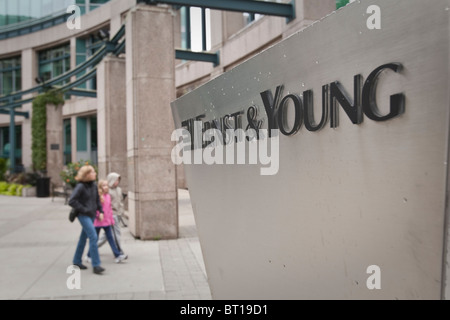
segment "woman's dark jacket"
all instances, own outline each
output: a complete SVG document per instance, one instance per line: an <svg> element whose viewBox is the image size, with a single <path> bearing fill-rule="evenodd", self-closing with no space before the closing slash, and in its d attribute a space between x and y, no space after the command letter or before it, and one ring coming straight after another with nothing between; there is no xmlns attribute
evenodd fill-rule
<svg viewBox="0 0 450 320"><path fill-rule="evenodd" d="M95 182L79 182L73 191L69 201L69 205L76 210L78 214L88 216L92 218L96 218L96 212L98 211L103 212L103 210L98 192L98 188Z"/></svg>

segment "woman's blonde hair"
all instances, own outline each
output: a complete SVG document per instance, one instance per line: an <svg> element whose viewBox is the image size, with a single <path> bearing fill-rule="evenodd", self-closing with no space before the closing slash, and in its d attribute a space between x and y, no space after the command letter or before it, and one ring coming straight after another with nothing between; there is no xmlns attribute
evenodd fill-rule
<svg viewBox="0 0 450 320"><path fill-rule="evenodd" d="M87 177L92 171L96 171L95 170L92 166L88 165L84 165L86 166L81 167L78 172L75 178L76 181L81 182L89 182L92 180L88 180Z"/></svg>

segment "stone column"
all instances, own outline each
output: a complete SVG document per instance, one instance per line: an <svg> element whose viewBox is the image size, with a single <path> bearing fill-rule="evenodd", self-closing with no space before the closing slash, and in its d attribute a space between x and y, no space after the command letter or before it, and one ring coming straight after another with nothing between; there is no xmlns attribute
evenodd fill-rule
<svg viewBox="0 0 450 320"><path fill-rule="evenodd" d="M30 103L22 106L22 110L30 112L30 116L29 119L22 118L22 161L25 168L29 171L31 171L32 165L32 134L31 130L32 108L32 104ZM22 90L26 90L31 88L35 86L35 80L36 71L34 66L38 64L36 55L33 49L27 49L22 51ZM30 94L23 97L23 99L33 98L33 94Z"/></svg>
<svg viewBox="0 0 450 320"><path fill-rule="evenodd" d="M127 148L126 107L126 84L124 75L126 71L125 60L111 56L104 59L99 65L97 71L97 100L98 106L97 110L98 132L98 157L99 179L105 179L109 173L114 172L121 174L121 187L124 193L128 191Z"/></svg>
<svg viewBox="0 0 450 320"><path fill-rule="evenodd" d="M46 127L47 139L47 176L51 178L51 183L52 183L61 187L63 182L60 176L60 172L62 171L63 167L63 129L62 110L62 106L57 106L50 104L46 105L47 111L47 123Z"/></svg>
<svg viewBox="0 0 450 320"><path fill-rule="evenodd" d="M178 209L177 202L176 169L171 160L171 150L173 146L171 136L174 126L169 102L175 100L173 17L168 7L139 5L130 11L126 26L126 53L127 125L127 146L129 189L129 228L133 235L145 240L152 239L173 239L178 237Z"/></svg>

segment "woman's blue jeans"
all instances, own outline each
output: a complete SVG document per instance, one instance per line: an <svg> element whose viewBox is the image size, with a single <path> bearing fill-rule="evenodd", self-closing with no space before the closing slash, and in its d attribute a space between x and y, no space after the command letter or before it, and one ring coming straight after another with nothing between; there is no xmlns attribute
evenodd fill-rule
<svg viewBox="0 0 450 320"><path fill-rule="evenodd" d="M92 266L96 267L101 265L101 263L97 243L98 238L96 230L94 226L94 218L82 215L78 215L78 219L82 227L82 231L79 240L73 262L74 265L82 263L82 257L86 244L87 239L89 239L89 253L92 260Z"/></svg>

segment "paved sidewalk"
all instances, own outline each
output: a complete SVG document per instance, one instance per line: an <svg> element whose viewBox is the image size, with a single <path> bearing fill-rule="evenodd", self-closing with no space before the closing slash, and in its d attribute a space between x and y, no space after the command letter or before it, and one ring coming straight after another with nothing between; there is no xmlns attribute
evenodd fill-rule
<svg viewBox="0 0 450 320"><path fill-rule="evenodd" d="M64 205L64 199L56 197L53 203L51 198L20 198L0 196L0 299L79 299L172 300L208 300L212 298L210 293L188 192L184 190L179 190L179 222L180 234L178 240L148 241L135 240L127 228L122 228L122 246L129 259L123 263L116 265L109 245L105 244L100 250L102 265L107 271L101 276L93 274L91 266L85 271L81 271L81 289L67 289L67 280L73 275L67 272L67 268L71 265L81 227L77 220L73 224L68 221L69 207Z"/></svg>

